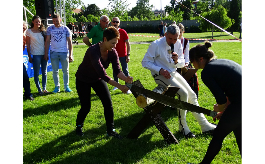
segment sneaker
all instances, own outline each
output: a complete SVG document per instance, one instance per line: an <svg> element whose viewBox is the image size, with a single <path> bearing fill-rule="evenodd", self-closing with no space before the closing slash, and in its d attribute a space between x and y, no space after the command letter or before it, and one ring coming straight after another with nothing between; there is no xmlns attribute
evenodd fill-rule
<svg viewBox="0 0 265 164"><path fill-rule="evenodd" d="M113 90L114 91L118 89L117 87L114 87Z"/></svg>
<svg viewBox="0 0 265 164"><path fill-rule="evenodd" d="M131 94L133 93L129 90L128 89L127 94Z"/></svg>
<svg viewBox="0 0 265 164"><path fill-rule="evenodd" d="M60 87L58 86L57 88L56 86L54 90L53 93L57 93L60 92Z"/></svg>
<svg viewBox="0 0 265 164"><path fill-rule="evenodd" d="M85 134L82 132L82 128L79 124L76 128L76 134L80 136L83 136Z"/></svg>
<svg viewBox="0 0 265 164"><path fill-rule="evenodd" d="M107 136L110 137L114 137L118 139L122 139L122 135L121 137L116 131L115 133L115 129L112 130L114 131L108 132L107 131Z"/></svg>
<svg viewBox="0 0 265 164"><path fill-rule="evenodd" d="M31 101L35 100L34 99L33 96L28 96L27 95L26 100L29 99Z"/></svg>
<svg viewBox="0 0 265 164"><path fill-rule="evenodd" d="M68 85L65 90L65 92L72 92L72 91L69 87Z"/></svg>

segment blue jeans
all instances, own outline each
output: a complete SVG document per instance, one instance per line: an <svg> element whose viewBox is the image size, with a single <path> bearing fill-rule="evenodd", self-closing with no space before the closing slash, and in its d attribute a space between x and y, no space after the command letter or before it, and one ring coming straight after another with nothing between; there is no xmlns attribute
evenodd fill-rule
<svg viewBox="0 0 265 164"><path fill-rule="evenodd" d="M129 76L128 65L128 63L126 63L126 56L124 57L119 57L119 60L121 64L122 68L122 70L124 74L126 77ZM116 74L113 72L113 77L116 82L118 82L118 78Z"/></svg>
<svg viewBox="0 0 265 164"><path fill-rule="evenodd" d="M44 58L44 55L33 55L33 62L34 76L34 80L37 88L39 92L42 91L40 87L39 76L39 71L41 67L42 77L42 86L43 90L46 90L47 76L47 62Z"/></svg>
<svg viewBox="0 0 265 164"><path fill-rule="evenodd" d="M59 61L61 62L63 74L64 86L65 90L66 88L69 84L69 56L67 52L58 52L50 51L50 55L52 67L53 73L53 77L55 85L55 87L60 87L59 78Z"/></svg>

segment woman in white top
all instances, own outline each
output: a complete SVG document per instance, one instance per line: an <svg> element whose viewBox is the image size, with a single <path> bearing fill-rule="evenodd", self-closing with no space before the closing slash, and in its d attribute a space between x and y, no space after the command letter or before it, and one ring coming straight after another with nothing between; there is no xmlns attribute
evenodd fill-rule
<svg viewBox="0 0 265 164"><path fill-rule="evenodd" d="M37 15L32 18L31 29L28 29L26 33L27 47L28 55L30 64L31 63L33 63L34 75L34 80L39 93L41 95L42 95L49 92L46 90L47 74L47 60L44 59L45 49L44 50L45 36L45 29L42 23L41 22L41 18ZM40 69L41 67L42 77L42 89L41 89L38 75L39 76ZM30 56L33 55L33 58Z"/></svg>

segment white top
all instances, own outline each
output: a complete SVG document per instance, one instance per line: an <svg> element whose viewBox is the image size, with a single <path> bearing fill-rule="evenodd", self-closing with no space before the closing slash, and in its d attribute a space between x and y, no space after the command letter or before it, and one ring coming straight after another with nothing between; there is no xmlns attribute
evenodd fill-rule
<svg viewBox="0 0 265 164"><path fill-rule="evenodd" d="M166 37L163 37L163 38L155 40L156 41L152 42L147 51L142 61L142 66L145 68L150 70L152 75L157 74L159 75L159 72L161 68L162 68L170 72L176 72L176 68L180 68L184 67L185 63L183 52L183 49L181 43L179 39L177 41L174 45L174 53L175 51L178 55L178 62L179 63L175 64L172 58L171 49L171 47L167 44L166 39Z"/></svg>
<svg viewBox="0 0 265 164"><path fill-rule="evenodd" d="M188 41L186 46L184 50L184 55L185 63L189 63L190 62L189 57L189 41ZM182 36L181 41L182 46L184 49L184 39Z"/></svg>
<svg viewBox="0 0 265 164"><path fill-rule="evenodd" d="M68 52L67 36L68 37L72 36L71 35L70 29L66 26L62 25L59 27L55 27L54 25L47 27L47 35L50 35L51 37L51 45L50 49L51 51L60 52Z"/></svg>
<svg viewBox="0 0 265 164"><path fill-rule="evenodd" d="M33 30L29 29L26 32L26 36L30 37L30 53L33 55L44 55L45 53L44 37L43 36L41 33L35 33L31 31Z"/></svg>

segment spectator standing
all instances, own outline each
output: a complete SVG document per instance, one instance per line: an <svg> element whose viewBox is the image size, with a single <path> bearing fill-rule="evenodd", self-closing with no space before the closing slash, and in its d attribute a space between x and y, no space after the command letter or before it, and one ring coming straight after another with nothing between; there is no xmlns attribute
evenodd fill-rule
<svg viewBox="0 0 265 164"><path fill-rule="evenodd" d="M164 35L167 31L167 23L164 23L163 29L163 33Z"/></svg>
<svg viewBox="0 0 265 164"><path fill-rule="evenodd" d="M93 45L101 41L103 41L103 32L108 26L109 22L109 18L105 15L104 15L100 17L100 23L92 28L91 30L83 40L84 43L89 46ZM92 45L91 42L89 40L90 39L92 39Z"/></svg>
<svg viewBox="0 0 265 164"><path fill-rule="evenodd" d="M60 92L59 71L59 62L60 60L62 66L63 76L64 86L65 92L69 92L73 91L69 88L69 64L72 60L72 53L73 49L72 48L71 33L68 27L61 25L61 20L60 15L55 14L53 17L53 25L47 28L47 36L45 44L45 59L48 60L48 53L50 42L51 44L50 53L51 61L53 72L53 77L55 85L55 88L53 92L54 93ZM69 49L69 53L68 55L68 51Z"/></svg>
<svg viewBox="0 0 265 164"><path fill-rule="evenodd" d="M45 28L42 23L40 17L36 15L37 16L33 16L31 25L31 29L28 29L26 33L27 45L27 50L30 64L31 63L33 63L34 75L34 80L37 88L40 95L42 95L49 92L46 90L47 76L47 60L44 59L45 49L45 43L46 33ZM42 90L40 86L39 76L40 69L41 67L42 77ZM33 60L31 56L31 54L33 56Z"/></svg>
<svg viewBox="0 0 265 164"><path fill-rule="evenodd" d="M129 75L128 66L128 64L130 60L130 47L129 38L127 32L123 29L119 28L120 22L119 18L118 17L114 17L112 20L111 24L119 31L120 37L117 44L116 43L116 48L119 58L120 63L122 67L122 70L126 77L130 76ZM113 76L115 81L118 82L118 78L114 71L113 73ZM127 94L131 94L131 91L129 90L128 89ZM114 87L113 91L114 90L119 89L116 87Z"/></svg>
<svg viewBox="0 0 265 164"><path fill-rule="evenodd" d="M115 132L114 125L114 116L111 98L107 83L113 86L117 87L124 93L128 92L128 87L120 84L113 80L107 75L106 70L111 62L113 70L117 75L120 79L128 83L132 83L133 79L132 77L126 77L120 69L117 51L115 49L115 45L117 44L119 37L119 33L117 29L113 27L108 27L103 34L103 41L93 45L88 48L81 64L80 64L76 73L76 87L79 98L80 99L81 107L77 115L76 124L76 134L83 137L83 133L82 129L85 119L91 108L91 87L100 99L103 105L104 109L104 114L106 122L108 136L113 136L117 138L121 138L119 134Z"/></svg>
<svg viewBox="0 0 265 164"><path fill-rule="evenodd" d="M25 91L24 94L25 98L31 100L31 101L34 100L32 93L31 95L30 83L28 75L26 69L24 62L23 64L23 87ZM27 28L27 23L23 21L23 51L25 50L26 40L26 35L25 35Z"/></svg>
<svg viewBox="0 0 265 164"><path fill-rule="evenodd" d="M163 21L160 22L162 23L158 26L159 32L160 37L164 37L163 29L164 25L163 26Z"/></svg>

